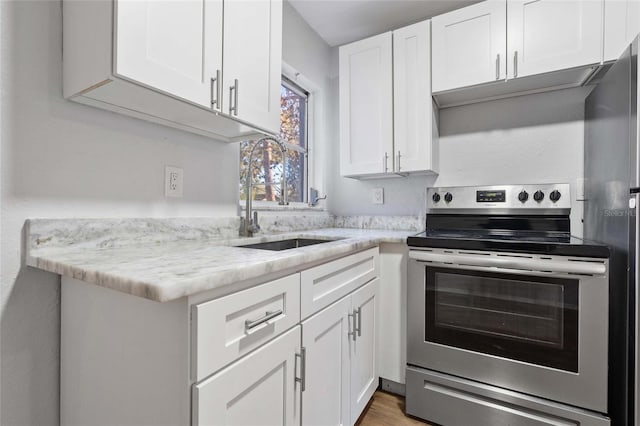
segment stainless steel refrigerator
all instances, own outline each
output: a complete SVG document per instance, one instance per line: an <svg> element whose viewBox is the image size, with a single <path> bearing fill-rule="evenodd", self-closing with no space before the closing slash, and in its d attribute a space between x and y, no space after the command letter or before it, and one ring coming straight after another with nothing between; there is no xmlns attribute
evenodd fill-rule
<svg viewBox="0 0 640 426"><path fill-rule="evenodd" d="M639 236L638 217L636 213L640 204L640 181L638 173L638 65L637 61L638 43L637 38L606 73L601 81L588 97L585 106L585 206L584 237L610 246L609 321L609 351L608 412L614 426L638 425L637 377L638 367L638 275L636 271Z"/></svg>

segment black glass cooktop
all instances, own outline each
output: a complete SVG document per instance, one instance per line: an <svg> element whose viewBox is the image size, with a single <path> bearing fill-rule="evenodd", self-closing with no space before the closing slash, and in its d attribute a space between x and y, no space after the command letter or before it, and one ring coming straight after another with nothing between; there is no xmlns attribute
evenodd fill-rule
<svg viewBox="0 0 640 426"><path fill-rule="evenodd" d="M569 217L559 217L546 219L521 217L500 218L475 216L455 217L440 215L429 215L427 219L427 230L407 239L408 246L413 247L462 249L558 255L606 258L610 256L608 247L572 236L569 231Z"/></svg>

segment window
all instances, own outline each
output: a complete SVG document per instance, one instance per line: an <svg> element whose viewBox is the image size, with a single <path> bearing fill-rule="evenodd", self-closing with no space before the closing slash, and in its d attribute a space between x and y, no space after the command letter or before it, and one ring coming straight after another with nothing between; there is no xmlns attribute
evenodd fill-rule
<svg viewBox="0 0 640 426"><path fill-rule="evenodd" d="M286 169L288 198L289 202L307 202L307 118L309 93L283 76L281 88L280 119L281 117L280 137L286 144L288 149L287 154ZM278 147L271 142L257 147L254 152L252 172L253 186L253 199L257 201L279 201L281 194L281 185L284 168L282 156ZM240 200L246 200L246 184L251 146L253 141L242 141L240 147Z"/></svg>

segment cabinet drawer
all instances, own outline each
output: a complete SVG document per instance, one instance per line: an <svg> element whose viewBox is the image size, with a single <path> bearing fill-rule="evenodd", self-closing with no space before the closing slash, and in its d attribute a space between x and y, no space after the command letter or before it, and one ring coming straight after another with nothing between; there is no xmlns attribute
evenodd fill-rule
<svg viewBox="0 0 640 426"><path fill-rule="evenodd" d="M300 274L294 274L289 276L211 301L193 306L192 319L193 351L192 374L196 380L201 380L241 356L247 353L300 322Z"/></svg>
<svg viewBox="0 0 640 426"><path fill-rule="evenodd" d="M372 279L379 275L379 249L375 247L301 272L301 317L305 318L336 301Z"/></svg>

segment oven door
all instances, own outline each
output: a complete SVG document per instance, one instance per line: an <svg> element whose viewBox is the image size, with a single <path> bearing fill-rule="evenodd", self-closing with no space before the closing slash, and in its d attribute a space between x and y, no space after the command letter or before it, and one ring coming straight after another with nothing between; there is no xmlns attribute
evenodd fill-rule
<svg viewBox="0 0 640 426"><path fill-rule="evenodd" d="M605 413L607 409L608 282L606 260L487 252L470 252L451 250L425 250L411 249L408 276L408 364L441 372Z"/></svg>

